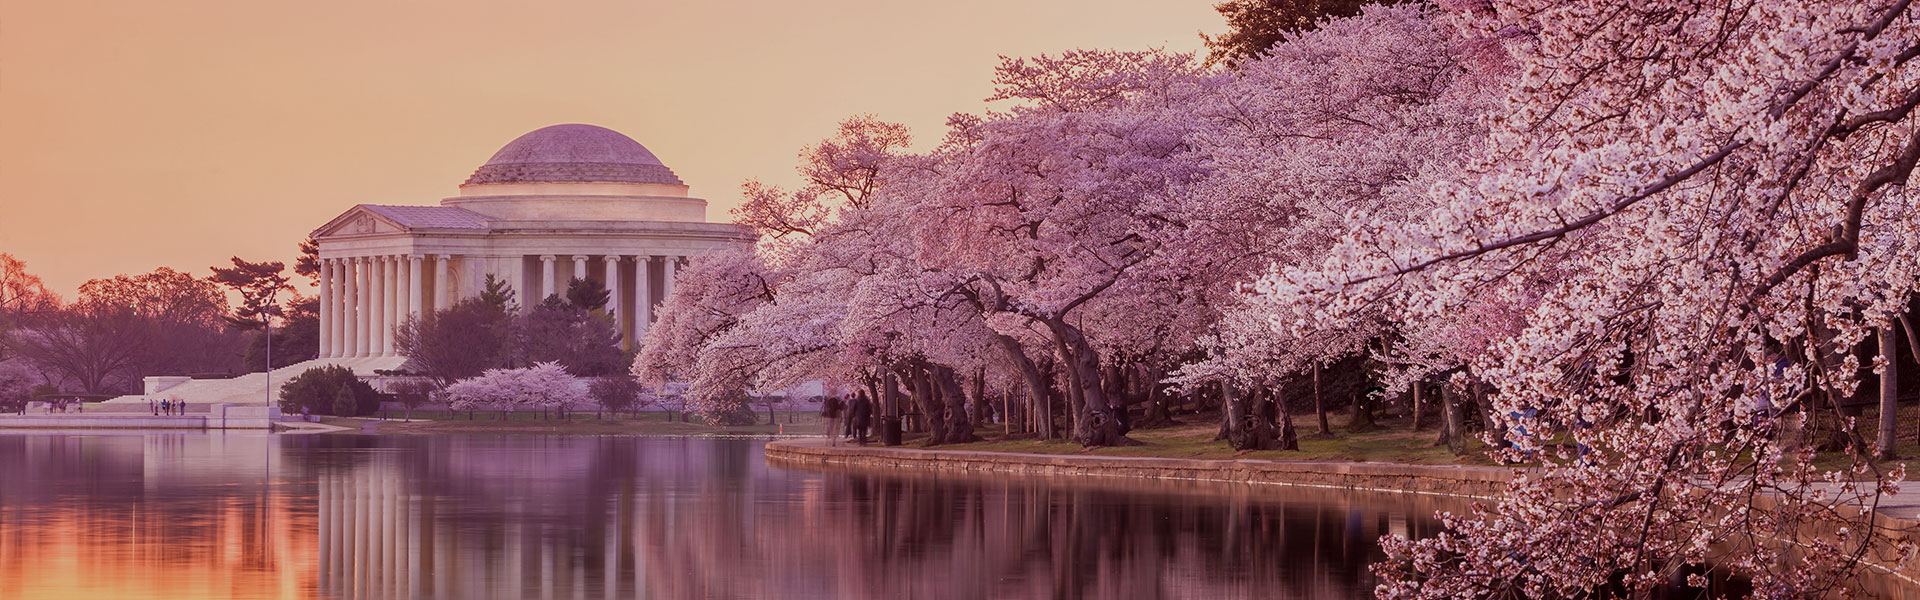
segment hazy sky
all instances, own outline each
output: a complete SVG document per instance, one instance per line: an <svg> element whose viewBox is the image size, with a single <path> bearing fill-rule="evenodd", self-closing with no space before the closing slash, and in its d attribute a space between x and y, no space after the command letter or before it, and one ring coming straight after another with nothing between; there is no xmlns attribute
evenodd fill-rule
<svg viewBox="0 0 1920 600"><path fill-rule="evenodd" d="M550 124L580 122L612 127L647 145L710 203L709 220L726 221L741 182L751 178L790 185L798 149L829 134L845 116L863 112L910 125L921 148L938 140L947 114L981 110L997 55L1025 56L1077 47L1197 50L1200 34L1225 28L1208 0L977 0L969 2L868 1L352 0L297 2L282 0L7 0L0 3L0 252L13 253L66 299L87 279L169 266L200 274L231 256L290 261L305 234L356 203L435 205L501 146L525 132Z"/></svg>

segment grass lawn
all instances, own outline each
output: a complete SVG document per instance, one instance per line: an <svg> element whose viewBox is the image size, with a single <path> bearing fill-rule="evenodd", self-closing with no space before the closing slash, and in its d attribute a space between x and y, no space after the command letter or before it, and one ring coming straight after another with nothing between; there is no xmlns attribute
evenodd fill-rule
<svg viewBox="0 0 1920 600"><path fill-rule="evenodd" d="M1132 430L1128 437L1144 443L1140 446L1112 447L1088 449L1069 441L1025 439L1000 441L1002 430L997 424L978 429L975 434L990 441L939 446L940 449L1101 456L1130 456L1211 459L1246 459L1312 461L1371 461L1416 464L1492 464L1480 450L1485 446L1473 438L1468 456L1456 457L1443 446L1434 445L1439 435L1432 422L1419 432L1410 431L1406 419L1382 419L1378 428L1366 433L1349 433L1345 415L1330 415L1332 436L1319 436L1310 414L1304 422L1296 418L1297 433L1300 437L1300 451L1258 451L1236 452L1223 441L1214 440L1219 428L1217 413L1179 416L1183 424L1166 428ZM905 445L918 446L925 438L909 435Z"/></svg>

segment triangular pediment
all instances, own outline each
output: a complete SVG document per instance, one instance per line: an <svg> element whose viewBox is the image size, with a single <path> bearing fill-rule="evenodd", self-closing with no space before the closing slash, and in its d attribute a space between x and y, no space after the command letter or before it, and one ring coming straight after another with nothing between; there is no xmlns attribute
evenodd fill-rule
<svg viewBox="0 0 1920 600"><path fill-rule="evenodd" d="M364 205L358 205L313 231L312 235L315 239L342 236L374 235L388 233L402 233L408 231L405 227L386 216L378 213Z"/></svg>

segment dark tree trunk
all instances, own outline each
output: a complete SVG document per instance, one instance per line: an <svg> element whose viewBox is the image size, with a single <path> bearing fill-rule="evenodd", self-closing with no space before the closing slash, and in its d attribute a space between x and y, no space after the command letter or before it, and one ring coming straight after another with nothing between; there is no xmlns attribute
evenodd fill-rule
<svg viewBox="0 0 1920 600"><path fill-rule="evenodd" d="M1078 329L1060 319L1044 320L1064 350L1063 355L1068 372L1078 384L1078 393L1083 395L1075 420L1075 440L1084 446L1138 445L1138 442L1128 439L1121 433L1117 417L1112 413L1108 400L1099 385L1099 355ZM1087 382L1095 382L1095 385L1083 385Z"/></svg>
<svg viewBox="0 0 1920 600"><path fill-rule="evenodd" d="M1464 408L1458 397L1458 393L1453 385L1443 383L1441 387L1443 404L1444 420L1441 440L1455 455L1464 455L1467 450L1464 428Z"/></svg>
<svg viewBox="0 0 1920 600"><path fill-rule="evenodd" d="M963 391L958 374L950 367L935 365L931 368L934 381L939 387L945 406L937 409L945 413L944 417L938 420L944 423L941 443L965 443L979 440L973 433L972 423L966 414L967 398Z"/></svg>
<svg viewBox="0 0 1920 600"><path fill-rule="evenodd" d="M1079 365L1077 357L1073 357L1061 335L1055 333L1055 344L1058 361L1065 385L1064 393L1067 403L1065 416L1069 419L1065 426L1076 440L1081 439L1081 423L1084 419L1082 411L1086 405L1086 391L1085 382L1089 380L1097 381L1097 362L1093 371L1084 375Z"/></svg>
<svg viewBox="0 0 1920 600"><path fill-rule="evenodd" d="M928 446L944 443L947 437L947 429L946 408L938 397L940 391L933 380L931 369L922 361L915 361L910 365L913 390L913 398L920 416L918 420L924 423L929 434Z"/></svg>
<svg viewBox="0 0 1920 600"><path fill-rule="evenodd" d="M1371 400L1365 392L1355 395L1351 405L1349 432L1365 432L1378 428L1372 412Z"/></svg>
<svg viewBox="0 0 1920 600"><path fill-rule="evenodd" d="M1232 439L1235 435L1237 417L1240 409L1235 406L1236 398L1229 381L1222 380L1213 388L1221 396L1220 407L1220 421L1214 441L1224 441Z"/></svg>
<svg viewBox="0 0 1920 600"><path fill-rule="evenodd" d="M995 340L1005 354L1015 365L1020 372L1027 389L1026 397L1030 407L1039 409L1038 432L1043 439L1052 439L1055 434L1050 413L1049 387L1045 374L1025 353L1019 342L1013 337L995 333Z"/></svg>
<svg viewBox="0 0 1920 600"><path fill-rule="evenodd" d="M1916 330L1911 320L1906 313L1902 313L1898 318L1905 333L1909 348L1909 352L1916 363L1920 363L1920 332Z"/></svg>
<svg viewBox="0 0 1920 600"><path fill-rule="evenodd" d="M1151 427L1164 427L1178 424L1173 418L1171 412L1172 399L1165 393L1166 387L1159 382L1164 376L1164 372L1158 369L1149 372L1144 414L1137 426L1142 428Z"/></svg>
<svg viewBox="0 0 1920 600"><path fill-rule="evenodd" d="M885 369L881 381L882 401L879 411L884 418L876 421L876 425L880 426L883 431L887 431L885 423L892 423L895 427L902 412L902 400L898 382L898 375L891 369ZM882 440L889 439L883 435ZM897 440L889 440L896 444Z"/></svg>
<svg viewBox="0 0 1920 600"><path fill-rule="evenodd" d="M1481 415L1483 426L1492 434L1492 438L1498 442L1498 447L1506 448L1512 445L1506 438L1507 429L1496 420L1494 410L1491 399L1490 386L1475 379L1471 384L1471 395Z"/></svg>
<svg viewBox="0 0 1920 600"><path fill-rule="evenodd" d="M1270 388L1269 392L1272 405L1278 412L1280 419L1278 426L1279 430L1276 448L1280 450L1299 451L1298 436L1292 417L1289 403Z"/></svg>
<svg viewBox="0 0 1920 600"><path fill-rule="evenodd" d="M971 396L972 402L972 412L970 422L972 426L979 427L991 423L994 410L986 395L985 382L985 371L984 367L977 370L971 378L973 383Z"/></svg>
<svg viewBox="0 0 1920 600"><path fill-rule="evenodd" d="M1243 392L1227 381L1222 381L1220 385L1223 402L1223 433L1230 446L1237 450L1262 450L1279 448L1279 442L1271 426L1272 420L1260 407L1260 393L1257 389Z"/></svg>
<svg viewBox="0 0 1920 600"><path fill-rule="evenodd" d="M1875 455L1882 459L1892 459L1896 457L1895 449L1897 434L1899 367L1897 344L1894 331L1895 325L1890 321L1878 330L1877 334L1883 367L1880 377L1880 388L1879 423L1876 440Z"/></svg>
<svg viewBox="0 0 1920 600"><path fill-rule="evenodd" d="M1328 415L1321 390L1321 366L1316 360L1312 367L1313 393L1319 428L1318 435L1331 437L1332 433L1329 422Z"/></svg>
<svg viewBox="0 0 1920 600"><path fill-rule="evenodd" d="M1411 404L1412 408L1411 419L1411 430L1417 432L1421 430L1421 421L1424 396L1423 392L1424 386L1422 381L1415 381L1411 387Z"/></svg>

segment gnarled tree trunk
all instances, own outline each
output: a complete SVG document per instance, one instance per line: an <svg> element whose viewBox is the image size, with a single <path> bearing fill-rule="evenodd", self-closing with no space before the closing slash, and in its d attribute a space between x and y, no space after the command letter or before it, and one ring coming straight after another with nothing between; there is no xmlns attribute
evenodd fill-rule
<svg viewBox="0 0 1920 600"><path fill-rule="evenodd" d="M963 391L959 376L952 368L942 365L932 365L930 370L932 379L939 390L939 395L944 404L939 410L945 413L938 421L943 423L940 443L965 443L979 440L973 433L972 421L967 416L967 397Z"/></svg>
<svg viewBox="0 0 1920 600"><path fill-rule="evenodd" d="M937 387L933 375L933 370L922 360L916 360L910 365L915 405L920 414L920 421L925 424L929 436L928 445L944 443L947 438L948 423L946 418L947 408L938 396L944 390Z"/></svg>
<svg viewBox="0 0 1920 600"><path fill-rule="evenodd" d="M1275 426L1280 408L1270 400L1271 391L1260 387L1245 391L1236 389L1230 382L1223 380L1220 385L1223 401L1223 435L1232 447L1238 450L1248 450L1297 449L1297 439L1283 440L1283 435Z"/></svg>
<svg viewBox="0 0 1920 600"><path fill-rule="evenodd" d="M1460 400L1455 386L1443 383L1441 387L1443 404L1444 420L1441 440L1455 455L1462 455L1466 453L1467 449L1464 427L1464 408Z"/></svg>
<svg viewBox="0 0 1920 600"><path fill-rule="evenodd" d="M1276 409L1279 415L1277 438L1277 449L1295 451L1299 450L1298 435L1291 416L1291 411L1287 401L1271 388L1268 388L1271 405Z"/></svg>
<svg viewBox="0 0 1920 600"><path fill-rule="evenodd" d="M1077 408L1074 430L1076 441L1086 446L1138 445L1137 441L1126 438L1120 431L1118 420L1112 412L1106 395L1099 385L1100 369L1098 353L1079 330L1061 319L1056 318L1042 321L1047 325L1061 347L1066 369L1079 394L1080 404Z"/></svg>

